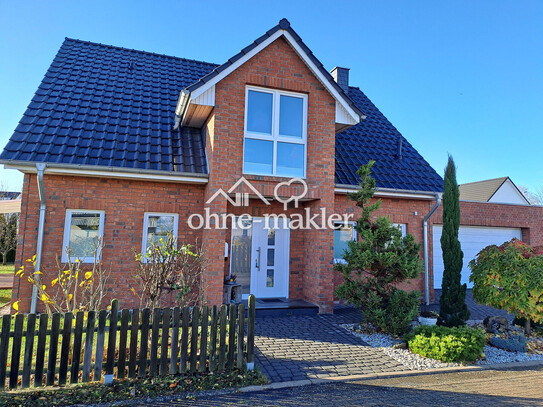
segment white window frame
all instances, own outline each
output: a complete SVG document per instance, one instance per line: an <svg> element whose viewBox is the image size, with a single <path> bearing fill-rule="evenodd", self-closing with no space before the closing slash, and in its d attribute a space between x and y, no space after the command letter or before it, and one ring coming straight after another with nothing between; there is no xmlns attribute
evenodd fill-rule
<svg viewBox="0 0 543 407"><path fill-rule="evenodd" d="M173 216L174 218L173 231L173 235L176 241L177 246L178 232L178 223L179 215L175 213L167 213L149 212L145 212L144 217L142 237L142 262L146 262L147 241L147 237L148 225L149 217L154 216Z"/></svg>
<svg viewBox="0 0 543 407"><path fill-rule="evenodd" d="M68 262L68 255L66 252L66 248L69 247L70 236L72 215L81 213L84 214L100 214L100 221L98 231L98 236L103 237L103 233L105 217L105 211L101 210L73 209L67 209L66 211L63 240L63 246L61 260L64 263ZM89 257L79 258L75 256L71 256L70 259L73 263L76 259L83 263L94 263L94 257ZM98 253L98 258L101 258L101 249Z"/></svg>
<svg viewBox="0 0 543 407"><path fill-rule="evenodd" d="M336 231L335 227L340 225L344 225L346 224L352 226L353 234L352 242L353 241L357 241L358 235L357 237L357 232L355 228L356 224L356 221L350 221L346 222L338 221L339 222L334 222L334 232ZM346 264L346 263L345 259L341 258L334 258L334 264Z"/></svg>
<svg viewBox="0 0 543 407"><path fill-rule="evenodd" d="M402 239L406 237L407 233L407 224L403 223L392 223L392 225L397 227L401 230L402 234Z"/></svg>
<svg viewBox="0 0 543 407"><path fill-rule="evenodd" d="M295 178L306 179L307 157L307 127L308 105L308 95L303 93L297 93L288 91L278 90L253 86L246 86L245 97L244 139L243 158L243 174L283 177L290 177L283 175L278 175L276 170L277 164L277 143L280 142L303 145L304 149L303 172L303 176ZM249 132L247 129L248 109L248 96L250 90L259 92L273 94L272 109L272 126L271 135L267 135L260 133ZM279 135L280 103L280 95L295 97L303 99L303 117L302 138L298 138ZM244 153L245 151L245 141L247 138L251 139L269 141L273 141L272 168L272 173L260 173L246 172L245 167Z"/></svg>

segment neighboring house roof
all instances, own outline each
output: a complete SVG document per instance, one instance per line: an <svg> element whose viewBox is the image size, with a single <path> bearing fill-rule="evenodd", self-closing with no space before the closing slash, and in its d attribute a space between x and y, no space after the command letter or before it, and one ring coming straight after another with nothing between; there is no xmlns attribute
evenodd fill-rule
<svg viewBox="0 0 543 407"><path fill-rule="evenodd" d="M0 191L0 200L15 200L21 197L21 192L5 191Z"/></svg>
<svg viewBox="0 0 543 407"><path fill-rule="evenodd" d="M196 86L222 70L217 64L179 58L66 38L14 133L0 156L0 164L25 165L41 162L58 165L153 172L162 171L181 173L206 174L205 140L200 129L190 128L173 129L175 109L180 90ZM402 190L442 192L442 179L358 88L351 88L347 96L326 71L336 89L360 112L364 112L366 120L336 135L336 184L357 185L356 169L370 160L377 160L373 170L378 187ZM325 69L292 30L292 34L321 70ZM283 22L273 29L292 29ZM268 33L253 44L267 38Z"/></svg>
<svg viewBox="0 0 543 407"><path fill-rule="evenodd" d="M360 166L371 160L376 160L371 172L377 182L377 187L403 190L441 192L443 188L443 180L417 151L398 131L361 90L355 87L350 87L349 96L366 115L366 119L354 126L336 135L336 184L357 185L359 178L356 172Z"/></svg>
<svg viewBox="0 0 543 407"><path fill-rule="evenodd" d="M21 209L21 192L4 191L0 191L0 214L20 213Z"/></svg>
<svg viewBox="0 0 543 407"><path fill-rule="evenodd" d="M529 204L529 202L521 191L516 186L509 177L501 177L498 178L474 182L462 184L459 185L460 197L461 200L469 201L486 202L509 203L518 203Z"/></svg>
<svg viewBox="0 0 543 407"><path fill-rule="evenodd" d="M0 201L0 214L4 214L19 213L21 212L21 204L22 200L20 199L17 199L13 200L8 200Z"/></svg>
<svg viewBox="0 0 543 407"><path fill-rule="evenodd" d="M173 132L173 116L180 88L190 85L215 68L213 64L76 40L66 38L14 133L0 156L1 161L41 162L82 166L119 167L128 169L164 171L186 173L206 173L205 142L199 129L184 129Z"/></svg>

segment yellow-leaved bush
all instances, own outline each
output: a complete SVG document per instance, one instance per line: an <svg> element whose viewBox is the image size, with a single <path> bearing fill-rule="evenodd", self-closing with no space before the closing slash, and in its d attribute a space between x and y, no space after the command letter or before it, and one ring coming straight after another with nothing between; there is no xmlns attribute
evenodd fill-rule
<svg viewBox="0 0 543 407"><path fill-rule="evenodd" d="M75 258L70 248L66 248L68 262L62 264L57 255L55 272L36 270L36 255L27 260L15 274L23 280L26 275L26 280L33 286L37 293L37 298L43 303L47 313L59 312L63 313L94 310L99 310L106 292L105 288L110 272L104 268L100 259L100 254L103 246L102 239L98 237L92 253L93 263L83 264L79 259ZM15 301L13 307L17 312L19 308L19 301Z"/></svg>

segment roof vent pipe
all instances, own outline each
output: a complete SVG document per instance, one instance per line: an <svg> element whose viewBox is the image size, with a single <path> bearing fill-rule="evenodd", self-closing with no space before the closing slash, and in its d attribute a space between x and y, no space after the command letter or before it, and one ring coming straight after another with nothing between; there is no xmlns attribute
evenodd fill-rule
<svg viewBox="0 0 543 407"><path fill-rule="evenodd" d="M335 81L341 88L345 93L348 93L349 89L349 73L350 69L348 68L338 67L334 67L330 73Z"/></svg>
<svg viewBox="0 0 543 407"><path fill-rule="evenodd" d="M44 172L46 167L46 163L36 163L37 175L37 180L40 203L40 207L37 242L35 266L35 271L40 271L41 266L44 232L46 209L46 204L44 186ZM31 301L30 312L32 313L36 313L37 305L37 298L38 294L36 285L33 286ZM36 278L36 282L39 283L39 274L35 276Z"/></svg>
<svg viewBox="0 0 543 407"><path fill-rule="evenodd" d="M439 207L441 202L441 194L436 192L436 203L435 205L424 219L423 224L423 234L424 256L424 273L425 295L425 300L426 306L430 304L429 286L429 282L428 251L428 221L435 212Z"/></svg>
<svg viewBox="0 0 543 407"><path fill-rule="evenodd" d="M397 157L400 161L402 158L403 140L403 137L400 135L398 136L399 138L397 148Z"/></svg>

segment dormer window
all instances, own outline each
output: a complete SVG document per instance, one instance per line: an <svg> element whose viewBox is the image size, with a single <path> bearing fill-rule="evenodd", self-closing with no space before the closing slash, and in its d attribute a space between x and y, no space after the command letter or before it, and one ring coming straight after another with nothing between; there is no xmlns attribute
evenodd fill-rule
<svg viewBox="0 0 543 407"><path fill-rule="evenodd" d="M307 118L307 95L303 94L252 87L247 87L246 94L244 153L243 172L247 174L305 178L306 164Z"/></svg>

